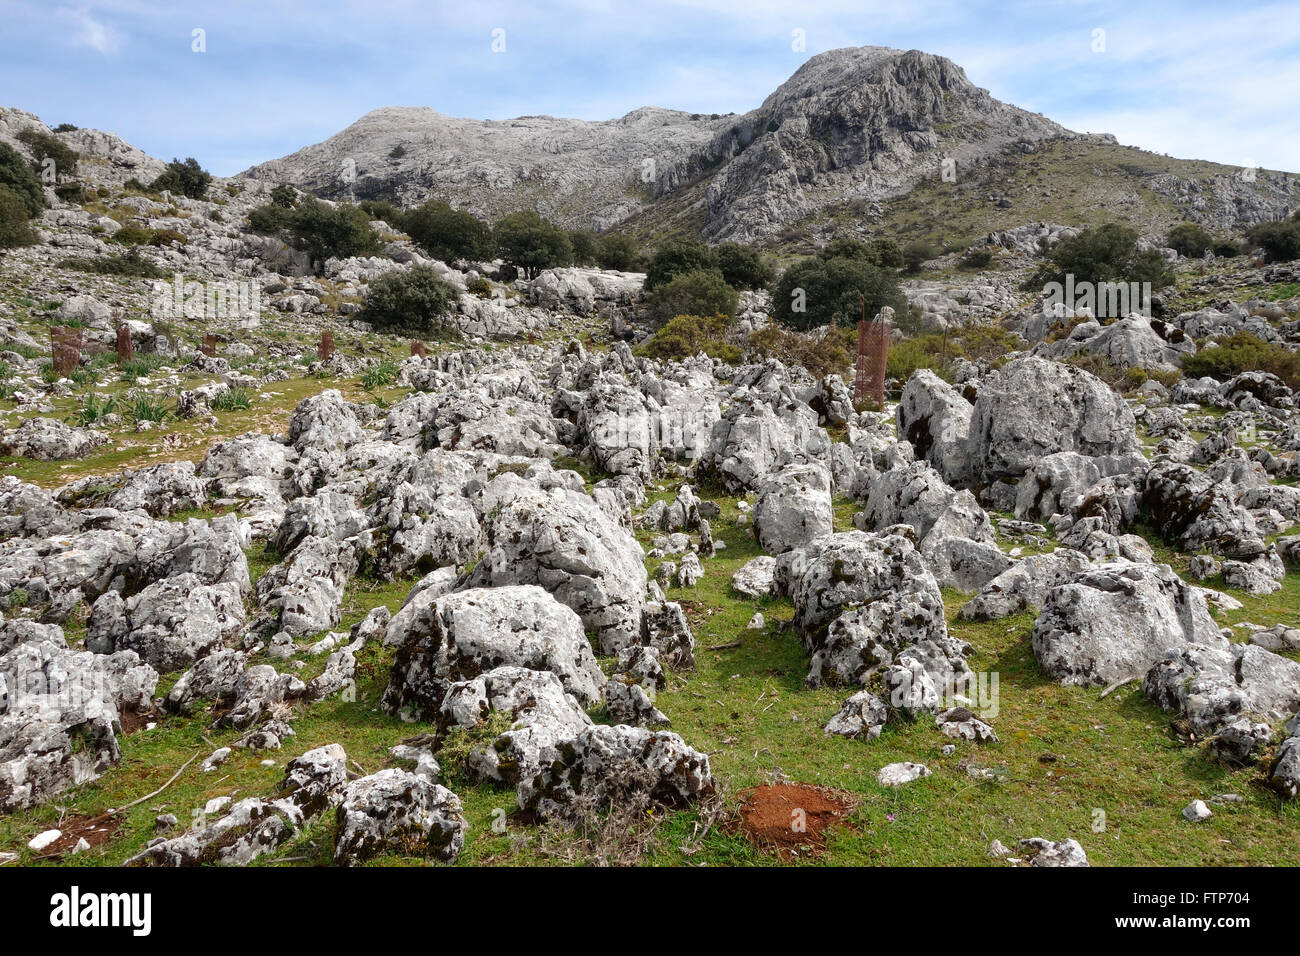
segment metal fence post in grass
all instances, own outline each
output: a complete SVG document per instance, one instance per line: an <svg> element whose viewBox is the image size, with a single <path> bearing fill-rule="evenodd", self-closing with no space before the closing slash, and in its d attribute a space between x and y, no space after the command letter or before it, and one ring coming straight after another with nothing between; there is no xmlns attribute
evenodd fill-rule
<svg viewBox="0 0 1300 956"><path fill-rule="evenodd" d="M123 364L132 360L134 356L134 351L129 326L122 324L117 327L116 334L116 345L117 361L119 365Z"/></svg>
<svg viewBox="0 0 1300 956"><path fill-rule="evenodd" d="M210 357L216 356L218 339L216 335L211 333L204 334L203 342L200 348L201 352Z"/></svg>
<svg viewBox="0 0 1300 956"><path fill-rule="evenodd" d="M412 356L418 356L422 358L427 356L427 349L423 342L413 340L410 344L410 352Z"/></svg>
<svg viewBox="0 0 1300 956"><path fill-rule="evenodd" d="M51 327L52 368L56 375L61 378L66 378L80 365L80 354L82 346L82 334L80 329L60 325Z"/></svg>
<svg viewBox="0 0 1300 956"><path fill-rule="evenodd" d="M320 361L328 361L334 353L335 349L334 338L331 331L326 330L322 332L320 342L317 348L317 356Z"/></svg>
<svg viewBox="0 0 1300 956"><path fill-rule="evenodd" d="M884 408L884 389L891 322L895 310L887 306L883 307L874 319L868 321L865 316L865 298L862 302L863 314L859 324L858 346L855 368L855 403L871 400L877 409Z"/></svg>

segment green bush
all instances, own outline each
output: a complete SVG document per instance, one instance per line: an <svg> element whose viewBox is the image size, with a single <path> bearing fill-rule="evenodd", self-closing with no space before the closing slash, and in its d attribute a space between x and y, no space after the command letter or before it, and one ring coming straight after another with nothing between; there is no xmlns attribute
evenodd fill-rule
<svg viewBox="0 0 1300 956"><path fill-rule="evenodd" d="M1176 251L1181 255L1190 258L1201 258L1214 245L1214 239L1201 225L1194 223L1183 223L1172 228L1166 236L1166 245Z"/></svg>
<svg viewBox="0 0 1300 956"><path fill-rule="evenodd" d="M901 250L902 264L907 273L915 273L920 271L925 262L937 257L942 252L932 244L923 240L914 240L904 245Z"/></svg>
<svg viewBox="0 0 1300 956"><path fill-rule="evenodd" d="M646 297L645 304L648 316L658 325L665 323L677 315L711 315L734 316L738 307L738 295L716 268L697 270L678 275L656 288Z"/></svg>
<svg viewBox="0 0 1300 956"><path fill-rule="evenodd" d="M439 277L431 266L419 266L407 270L388 273L369 283L366 304L361 317L380 331L405 330L422 332L432 330L439 318L448 312L458 296L457 290Z"/></svg>
<svg viewBox="0 0 1300 956"><path fill-rule="evenodd" d="M713 252L701 242L690 238L674 237L663 242L657 249L647 265L645 288L647 292L667 283L677 276L692 272L717 268L717 262Z"/></svg>
<svg viewBox="0 0 1300 956"><path fill-rule="evenodd" d="M448 263L458 260L480 261L494 258L495 242L490 227L471 212L454 209L446 203L435 200L431 200L403 215L399 225L428 255Z"/></svg>
<svg viewBox="0 0 1300 956"><path fill-rule="evenodd" d="M876 238L869 241L864 241L850 237L841 237L832 240L818 252L818 258L825 260L838 259L860 259L882 268L901 268L904 264L903 250L894 240L887 238Z"/></svg>
<svg viewBox="0 0 1300 956"><path fill-rule="evenodd" d="M162 399L158 396L143 392L132 392L120 401L119 407L124 417L134 424L143 421L155 423L162 423L171 418L172 414Z"/></svg>
<svg viewBox="0 0 1300 956"><path fill-rule="evenodd" d="M273 188L269 200L271 204L287 209L295 207L297 203L297 190L292 186L285 184L279 184Z"/></svg>
<svg viewBox="0 0 1300 956"><path fill-rule="evenodd" d="M702 353L730 364L739 363L743 357L743 350L740 346L727 342L724 338L729 320L724 314L707 317L695 315L678 315L669 319L654 335L635 350L636 354L655 359L668 360L682 360Z"/></svg>
<svg viewBox="0 0 1300 956"><path fill-rule="evenodd" d="M635 271L640 264L641 254L636 242L629 236L619 233L607 233L599 237L597 256L597 265L603 269L619 271Z"/></svg>
<svg viewBox="0 0 1300 956"><path fill-rule="evenodd" d="M1263 223L1251 228L1246 234L1250 242L1263 248L1268 262L1280 262L1300 259L1300 222L1293 220Z"/></svg>
<svg viewBox="0 0 1300 956"><path fill-rule="evenodd" d="M70 176L75 175L79 154L53 135L39 131L33 128L26 128L17 135L17 139L29 147L34 155L34 166L39 170L46 159L53 160L55 176Z"/></svg>
<svg viewBox="0 0 1300 956"><path fill-rule="evenodd" d="M61 267L94 274L153 279L166 278L170 276L170 272L159 267L140 256L138 250L134 247L125 253L98 258L86 257L67 257L59 263Z"/></svg>
<svg viewBox="0 0 1300 956"><path fill-rule="evenodd" d="M191 157L183 161L176 159L167 164L165 171L156 178L151 185L151 189L155 191L167 190L173 193L178 193L193 199L202 199L206 193L213 177L203 169L195 158Z"/></svg>
<svg viewBox="0 0 1300 956"><path fill-rule="evenodd" d="M380 387L392 386L397 380L399 370L396 361L386 358L365 368L361 375L361 384L368 392Z"/></svg>
<svg viewBox="0 0 1300 956"><path fill-rule="evenodd" d="M788 268L777 282L773 292L773 313L776 319L786 325L801 329L809 329L836 321L855 324L862 314L864 298L866 317L870 320L883 306L890 306L900 313L906 312L906 304L894 272L860 258L808 258Z"/></svg>
<svg viewBox="0 0 1300 956"><path fill-rule="evenodd" d="M1300 389L1300 353L1279 344L1268 343L1249 333L1240 332L1219 341L1214 345L1184 357L1181 364L1185 374L1194 377L1210 376L1220 379L1229 379L1244 371L1258 370L1275 374L1292 389Z"/></svg>
<svg viewBox="0 0 1300 956"><path fill-rule="evenodd" d="M307 199L290 212L285 231L292 245L307 252L315 263L322 264L328 258L372 255L380 251L382 244L377 234L372 230L368 216L357 206L347 204L331 205L316 199Z"/></svg>
<svg viewBox="0 0 1300 956"><path fill-rule="evenodd" d="M273 202L251 209L248 218L248 225L252 232L263 235L280 235L286 231L293 218L293 208Z"/></svg>
<svg viewBox="0 0 1300 956"><path fill-rule="evenodd" d="M405 218L407 213L392 203L386 200L370 200L362 200L359 205L372 220L379 220L397 229L405 231Z"/></svg>
<svg viewBox="0 0 1300 956"><path fill-rule="evenodd" d="M53 131L56 133L73 132L79 129L76 125L64 122L66 123L61 123L56 126Z"/></svg>
<svg viewBox="0 0 1300 956"><path fill-rule="evenodd" d="M20 197L7 185L0 184L0 248L11 248L31 245L37 242L38 236L30 224L26 207Z"/></svg>
<svg viewBox="0 0 1300 956"><path fill-rule="evenodd" d="M964 268L975 269L984 269L989 267L993 260L993 251L987 248L971 248L965 253L960 261L960 265Z"/></svg>
<svg viewBox="0 0 1300 956"><path fill-rule="evenodd" d="M714 249L714 256L718 267L727 283L735 288L754 290L766 287L776 277L773 268L757 250L737 243L722 243Z"/></svg>
<svg viewBox="0 0 1300 956"><path fill-rule="evenodd" d="M252 401L250 393L244 387L233 387L221 392L214 396L210 402L210 408L215 411L226 412L251 409Z"/></svg>
<svg viewBox="0 0 1300 956"><path fill-rule="evenodd" d="M0 186L5 186L13 192L23 204L28 218L37 216L47 207L42 186L33 169L13 147L6 143L0 143Z"/></svg>
<svg viewBox="0 0 1300 956"><path fill-rule="evenodd" d="M600 245L599 239L593 231L583 229L569 230L568 234L572 251L572 261L575 266L595 266L598 261Z"/></svg>
<svg viewBox="0 0 1300 956"><path fill-rule="evenodd" d="M499 221L494 230L499 255L507 262L523 272L527 278L534 279L542 270L566 266L572 262L572 246L566 231L532 211L521 211L508 215Z"/></svg>
<svg viewBox="0 0 1300 956"><path fill-rule="evenodd" d="M132 246L149 244L154 232L147 228L128 223L120 228L112 237L113 242L123 245Z"/></svg>
<svg viewBox="0 0 1300 956"><path fill-rule="evenodd" d="M846 375L849 371L856 353L856 329L826 327L812 333L796 332L770 323L748 335L747 346L750 358L758 361L775 358L787 366L800 366L819 379L831 374Z"/></svg>
<svg viewBox="0 0 1300 956"><path fill-rule="evenodd" d="M1108 223L1059 242L1047 251L1048 261L1032 274L1023 285L1026 290L1040 289L1053 282L1065 284L1067 275L1073 275L1075 282L1106 283L1132 283L1150 282L1153 289L1160 289L1172 283L1174 276L1173 270L1157 250L1137 251L1137 231L1115 223Z"/></svg>

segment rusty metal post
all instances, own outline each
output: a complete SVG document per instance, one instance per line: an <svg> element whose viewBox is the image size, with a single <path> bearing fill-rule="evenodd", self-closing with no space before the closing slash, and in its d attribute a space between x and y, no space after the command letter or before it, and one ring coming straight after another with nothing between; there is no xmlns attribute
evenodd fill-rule
<svg viewBox="0 0 1300 956"><path fill-rule="evenodd" d="M130 333L130 328L125 324L117 326L116 335L116 343L117 361L119 365L132 360L134 356L133 344Z"/></svg>
<svg viewBox="0 0 1300 956"><path fill-rule="evenodd" d="M865 300L863 300L863 316L859 324L858 348L855 369L855 403L871 400L877 409L884 408L884 390L891 323L893 308L883 307L876 317L869 322L865 316Z"/></svg>
<svg viewBox="0 0 1300 956"><path fill-rule="evenodd" d="M413 340L410 344L410 352L412 356L426 357L427 353L427 349L423 342Z"/></svg>
<svg viewBox="0 0 1300 956"><path fill-rule="evenodd" d="M217 355L217 348L218 340L215 334L209 333L204 335L203 343L200 349L203 354L211 357Z"/></svg>
<svg viewBox="0 0 1300 956"><path fill-rule="evenodd" d="M60 325L50 327L52 355L51 356L53 369L56 375L64 379L79 367L82 342L82 334L80 329Z"/></svg>
<svg viewBox="0 0 1300 956"><path fill-rule="evenodd" d="M317 348L317 355L319 360L324 361L328 361L334 353L335 349L334 338L331 331L326 330L322 332L320 342Z"/></svg>

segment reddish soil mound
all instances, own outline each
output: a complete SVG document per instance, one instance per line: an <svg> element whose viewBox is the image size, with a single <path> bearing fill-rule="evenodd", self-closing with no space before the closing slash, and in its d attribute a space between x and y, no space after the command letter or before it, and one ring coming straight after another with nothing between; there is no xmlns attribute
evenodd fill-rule
<svg viewBox="0 0 1300 956"><path fill-rule="evenodd" d="M82 837L93 848L104 844L113 838L120 826L120 821L117 815L110 816L101 815L94 817L81 817L67 819L57 826L61 831L61 836L41 853L41 857L59 859L70 853Z"/></svg>
<svg viewBox="0 0 1300 956"><path fill-rule="evenodd" d="M757 787L743 793L740 811L740 829L758 847L775 851L783 860L815 855L825 848L825 831L851 810L854 805L849 795L833 790L800 783L784 783Z"/></svg>

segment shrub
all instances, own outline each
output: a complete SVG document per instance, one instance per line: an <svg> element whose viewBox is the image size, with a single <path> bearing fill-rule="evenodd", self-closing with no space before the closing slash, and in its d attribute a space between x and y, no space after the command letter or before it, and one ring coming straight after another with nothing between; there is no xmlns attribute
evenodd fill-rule
<svg viewBox="0 0 1300 956"><path fill-rule="evenodd" d="M169 245L173 243L186 244L187 238L184 234L172 229L155 229L150 231L150 235L147 244L157 247Z"/></svg>
<svg viewBox="0 0 1300 956"><path fill-rule="evenodd" d="M143 421L161 423L171 418L171 413L160 397L144 392L131 392L121 402L120 406L123 416L134 424Z"/></svg>
<svg viewBox="0 0 1300 956"><path fill-rule="evenodd" d="M940 250L930 243L923 240L913 240L901 248L902 265L908 273L915 273L920 271L925 262L940 255Z"/></svg>
<svg viewBox="0 0 1300 956"><path fill-rule="evenodd" d="M0 184L0 248L9 248L32 245L37 242L38 236L30 224L26 207L21 199L9 186Z"/></svg>
<svg viewBox="0 0 1300 956"><path fill-rule="evenodd" d="M39 169L47 159L52 160L56 176L75 175L79 154L56 137L29 127L18 134L16 138L30 148L34 156L34 165Z"/></svg>
<svg viewBox="0 0 1300 956"><path fill-rule="evenodd" d="M128 252L99 258L83 257L69 257L60 262L61 267L94 274L139 278L166 278L170 276L170 272L161 268L140 256L137 248L131 248Z"/></svg>
<svg viewBox="0 0 1300 956"><path fill-rule="evenodd" d="M252 401L250 393L244 387L233 387L219 393L212 398L210 402L211 410L225 412L251 409Z"/></svg>
<svg viewBox="0 0 1300 956"><path fill-rule="evenodd" d="M1116 283L1150 282L1153 289L1163 288L1173 282L1173 271L1157 250L1137 251L1138 233L1134 230L1111 222L1058 242L1047 253L1049 261L1033 273L1023 285L1026 290L1040 289L1052 282L1065 284L1067 274L1073 275L1076 282Z"/></svg>
<svg viewBox="0 0 1300 956"><path fill-rule="evenodd" d="M735 288L752 290L762 288L769 284L775 276L773 268L757 250L735 243L722 243L714 249L714 256L718 267L727 283Z"/></svg>
<svg viewBox="0 0 1300 956"><path fill-rule="evenodd" d="M735 290L725 282L720 271L713 268L697 270L675 276L665 284L656 287L646 298L645 304L648 315L657 324L661 324L678 315L713 315L734 316L738 307L738 296Z"/></svg>
<svg viewBox="0 0 1300 956"><path fill-rule="evenodd" d="M211 174L204 170L195 158L191 157L183 161L176 159L167 164L165 171L156 178L151 185L151 189L155 191L167 190L195 199L203 198L212 180Z"/></svg>
<svg viewBox="0 0 1300 956"><path fill-rule="evenodd" d="M368 216L357 206L346 204L332 206L316 199L307 199L290 212L286 231L293 246L305 250L318 265L331 257L343 258L375 254L381 249L381 241L371 228Z"/></svg>
<svg viewBox="0 0 1300 956"><path fill-rule="evenodd" d="M651 358L665 360L677 360L689 358L702 352L707 355L731 364L739 363L743 357L743 350L740 346L727 342L724 337L729 320L724 314L707 317L683 314L672 317L648 340L636 349L636 354Z"/></svg>
<svg viewBox="0 0 1300 956"><path fill-rule="evenodd" d="M91 392L83 399L81 404L72 417L73 422L82 427L87 427L102 421L104 417L117 411L117 400L112 397L103 398Z"/></svg>
<svg viewBox="0 0 1300 956"><path fill-rule="evenodd" d="M297 190L292 186L285 184L279 184L273 188L269 200L271 204L287 209L293 208L297 203Z"/></svg>
<svg viewBox="0 0 1300 956"><path fill-rule="evenodd" d="M1250 242L1263 248L1268 262L1279 262L1300 259L1300 222L1290 220L1284 221L1263 223L1251 228L1246 234Z"/></svg>
<svg viewBox="0 0 1300 956"><path fill-rule="evenodd" d="M268 235L280 235L286 230L293 218L293 209L273 202L255 208L249 212L248 223L250 230L257 234Z"/></svg>
<svg viewBox="0 0 1300 956"><path fill-rule="evenodd" d="M677 276L692 272L715 268L718 264L714 255L703 243L693 239L677 237L666 241L659 246L647 266L645 288L648 292L667 283Z"/></svg>
<svg viewBox="0 0 1300 956"><path fill-rule="evenodd" d="M1275 374L1293 389L1300 389L1300 354L1279 344L1268 343L1249 333L1241 332L1220 340L1217 344L1182 358L1182 366L1185 374L1196 377L1209 376L1221 379L1228 379L1244 371L1258 370Z"/></svg>
<svg viewBox="0 0 1300 956"><path fill-rule="evenodd" d="M401 144L397 144L388 154L390 159L398 160L404 157L408 152L405 146Z"/></svg>
<svg viewBox="0 0 1300 956"><path fill-rule="evenodd" d="M64 122L66 123L61 123L54 127L54 132L57 133L73 132L79 129L76 125Z"/></svg>
<svg viewBox="0 0 1300 956"><path fill-rule="evenodd" d="M406 231L405 220L407 213L388 200L362 200L359 204L371 220L379 220L395 228Z"/></svg>
<svg viewBox="0 0 1300 956"><path fill-rule="evenodd" d="M1195 223L1183 223L1172 228L1166 236L1166 245L1176 251L1181 255L1190 258L1200 258L1214 245L1214 239L1203 227Z"/></svg>
<svg viewBox="0 0 1300 956"><path fill-rule="evenodd" d="M622 271L634 271L640 264L641 254L636 242L630 237L620 233L606 233L599 238L597 254L597 264L603 269Z"/></svg>
<svg viewBox="0 0 1300 956"><path fill-rule="evenodd" d="M1214 241L1213 253L1216 257L1233 258L1245 254L1242 243L1239 239L1225 238Z"/></svg>
<svg viewBox="0 0 1300 956"><path fill-rule="evenodd" d="M579 229L577 230L570 230L568 234L572 251L572 261L574 265L583 266L593 266L597 264L599 252L599 240L595 233L589 230Z"/></svg>
<svg viewBox="0 0 1300 956"><path fill-rule="evenodd" d="M864 241L850 237L841 237L831 241L819 251L818 258L828 260L840 258L853 259L861 259L879 267L888 268L901 268L904 264L903 249L892 239L880 238Z"/></svg>
<svg viewBox="0 0 1300 956"><path fill-rule="evenodd" d="M377 388L391 386L396 382L398 375L398 365L391 359L386 358L365 368L361 375L361 383L364 389L371 391Z"/></svg>
<svg viewBox="0 0 1300 956"><path fill-rule="evenodd" d="M150 229L132 224L125 224L112 236L112 241L119 244L131 246L148 244L152 237L153 233Z"/></svg>
<svg viewBox="0 0 1300 956"><path fill-rule="evenodd" d="M986 248L971 248L964 255L960 261L960 265L964 268L975 269L985 269L993 262L993 251Z"/></svg>
<svg viewBox="0 0 1300 956"><path fill-rule="evenodd" d="M495 251L495 242L490 227L471 212L454 209L446 203L435 200L430 200L403 216L399 225L424 251L433 257L449 263L458 260L479 261L492 258Z"/></svg>
<svg viewBox="0 0 1300 956"><path fill-rule="evenodd" d="M861 315L864 298L867 318L871 318L885 305L901 313L906 311L906 304L894 273L859 258L808 258L788 268L777 282L773 292L773 312L776 319L786 325L803 330L828 324L835 320L855 323Z"/></svg>
<svg viewBox="0 0 1300 956"><path fill-rule="evenodd" d="M770 324L749 334L746 344L751 358L761 361L773 357L788 366L800 366L819 379L831 374L847 375L856 355L856 330L842 327L825 327L809 333L792 331L770 322Z"/></svg>
<svg viewBox="0 0 1300 956"><path fill-rule="evenodd" d="M458 296L457 290L439 277L431 266L419 266L404 271L388 273L369 283L366 304L361 317L380 330L400 330L427 331L433 328L437 320L449 311Z"/></svg>
<svg viewBox="0 0 1300 956"><path fill-rule="evenodd" d="M543 270L568 265L572 260L572 248L568 235L564 230L532 211L521 211L508 215L498 222L494 231L498 252L503 259L523 272L528 279L535 278Z"/></svg>
<svg viewBox="0 0 1300 956"><path fill-rule="evenodd" d="M0 143L0 186L5 186L14 193L23 204L28 219L39 215L46 206L42 185L32 168L14 148L6 143Z"/></svg>

